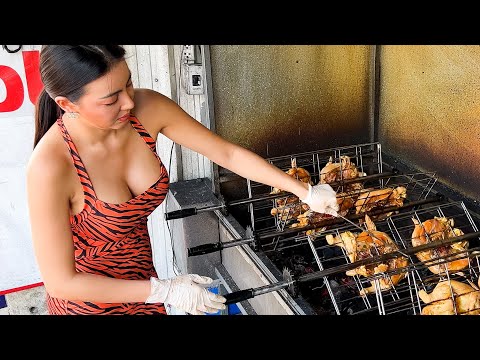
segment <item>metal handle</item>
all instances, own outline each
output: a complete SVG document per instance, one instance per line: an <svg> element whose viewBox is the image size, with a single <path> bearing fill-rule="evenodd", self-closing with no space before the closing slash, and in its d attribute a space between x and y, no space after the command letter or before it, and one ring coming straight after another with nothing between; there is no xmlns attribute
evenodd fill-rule
<svg viewBox="0 0 480 360"><path fill-rule="evenodd" d="M191 256L199 255L212 252L221 250L227 248L241 245L246 244L253 242L255 243L256 237L251 237L249 238L241 239L237 240L222 242L211 243L199 245L188 249L188 255Z"/></svg>
<svg viewBox="0 0 480 360"><path fill-rule="evenodd" d="M225 305L227 305L237 303L254 297L254 290L255 289L251 288L250 289L242 290L230 293L223 295L226 299Z"/></svg>
<svg viewBox="0 0 480 360"><path fill-rule="evenodd" d="M177 219L195 215L200 212L217 210L218 209L241 205L252 204L256 202L281 198L288 196L295 196L291 193L287 192L283 192L276 194L270 194L257 197L231 201L225 204L195 208L189 208L165 213L165 220ZM390 172L386 172L378 174L364 176L353 179L343 180L329 184L333 187L358 182L363 182L380 178L385 178L397 174L398 170L394 169Z"/></svg>
<svg viewBox="0 0 480 360"><path fill-rule="evenodd" d="M165 214L165 219L168 220L177 219L192 216L198 213L196 208L185 208L187 209L178 210L166 213Z"/></svg>
<svg viewBox="0 0 480 360"><path fill-rule="evenodd" d="M221 242L216 242L218 243L212 243L204 244L190 248L188 248L188 256L195 256L210 253L221 250L223 247Z"/></svg>

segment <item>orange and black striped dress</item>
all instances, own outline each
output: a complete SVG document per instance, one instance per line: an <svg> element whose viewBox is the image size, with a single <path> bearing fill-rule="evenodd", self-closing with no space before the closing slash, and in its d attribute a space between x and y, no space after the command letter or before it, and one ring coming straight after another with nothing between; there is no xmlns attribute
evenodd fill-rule
<svg viewBox="0 0 480 360"><path fill-rule="evenodd" d="M76 148L62 120L58 118L57 123L71 154L75 168L82 184L85 198L84 209L79 213L70 217L75 253L75 263L77 272L96 274L115 278L128 279L148 279L152 276L157 276L153 263L151 244L147 226L147 218L163 201L167 193L169 180L167 171L156 151L155 142L135 116L131 116L130 122L157 158L160 164L161 173L159 178L151 187L141 194L121 204L113 204L104 202L98 199L88 175ZM47 305L49 313L56 315L79 314L167 314L164 304L126 303L97 303L66 300L50 297L47 293Z"/></svg>

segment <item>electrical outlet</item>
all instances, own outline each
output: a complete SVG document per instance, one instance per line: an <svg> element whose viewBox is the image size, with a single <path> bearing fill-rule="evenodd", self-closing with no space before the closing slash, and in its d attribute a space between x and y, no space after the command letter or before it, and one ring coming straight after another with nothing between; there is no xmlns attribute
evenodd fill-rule
<svg viewBox="0 0 480 360"><path fill-rule="evenodd" d="M195 52L194 45L184 45L183 50L183 55L184 63L189 64L194 63L195 61Z"/></svg>

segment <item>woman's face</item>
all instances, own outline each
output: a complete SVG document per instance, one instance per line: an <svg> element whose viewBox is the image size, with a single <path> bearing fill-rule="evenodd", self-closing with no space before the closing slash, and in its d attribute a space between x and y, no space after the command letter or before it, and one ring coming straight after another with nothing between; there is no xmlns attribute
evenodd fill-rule
<svg viewBox="0 0 480 360"><path fill-rule="evenodd" d="M118 129L128 122L128 116L131 110L134 106L134 90L129 69L125 61L121 61L113 66L110 72L90 83L86 85L84 95L76 102L77 110L79 114L78 120L83 121L94 127L102 129Z"/></svg>

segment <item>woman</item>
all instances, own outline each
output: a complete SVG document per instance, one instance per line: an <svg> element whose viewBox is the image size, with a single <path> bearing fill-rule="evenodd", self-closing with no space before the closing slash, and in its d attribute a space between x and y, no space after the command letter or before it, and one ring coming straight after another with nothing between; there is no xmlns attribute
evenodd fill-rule
<svg viewBox="0 0 480 360"><path fill-rule="evenodd" d="M168 279L158 279L152 260L152 253L146 218L164 199L168 190L168 174L156 151L157 136L164 136L205 156L214 162L244 177L292 192L307 203L314 211L336 214L337 204L334 190L328 185L311 186L293 178L255 154L221 138L192 118L170 99L150 89L133 89L130 71L124 58L125 50L118 45L43 45L40 54L40 72L44 88L36 105L34 149L27 168L28 204L35 255L47 293L47 306L50 314L166 314L165 304L169 304L190 314L204 314L224 309L225 298L204 289L213 279L195 274L182 275ZM256 167L256 172L247 171Z"/></svg>

